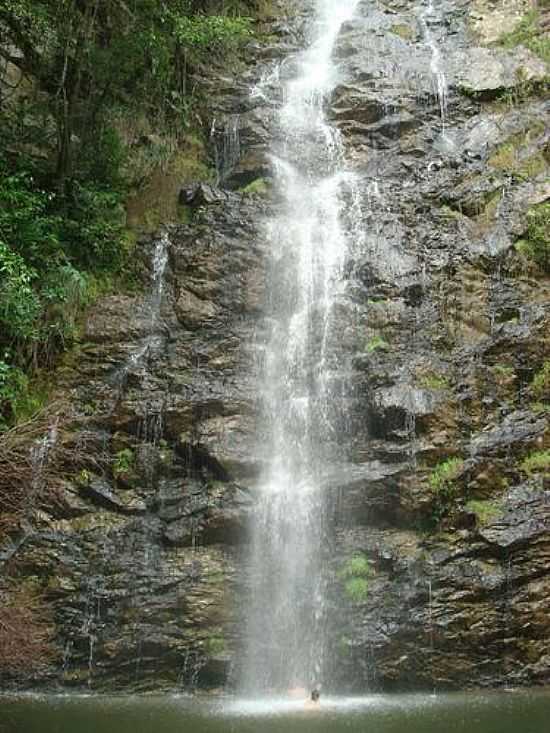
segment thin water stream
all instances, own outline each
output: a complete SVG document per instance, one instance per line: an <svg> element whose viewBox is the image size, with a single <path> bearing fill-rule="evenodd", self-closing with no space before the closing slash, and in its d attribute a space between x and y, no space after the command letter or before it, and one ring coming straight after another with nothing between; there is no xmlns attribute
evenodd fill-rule
<svg viewBox="0 0 550 733"><path fill-rule="evenodd" d="M125 388L129 373L138 366L154 349L158 348L161 342L161 337L159 331L159 322L165 285L165 276L168 260L169 238L165 232L156 242L152 257L152 278L151 289L144 305L146 318L148 322L147 332L139 345L128 357L125 363L115 374L115 383L118 388L118 392L122 392Z"/></svg>

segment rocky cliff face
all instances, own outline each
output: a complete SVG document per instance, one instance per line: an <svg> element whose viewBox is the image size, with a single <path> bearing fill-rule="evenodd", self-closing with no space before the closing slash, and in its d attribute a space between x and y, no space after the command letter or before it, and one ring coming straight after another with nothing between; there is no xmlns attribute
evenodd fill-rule
<svg viewBox="0 0 550 733"><path fill-rule="evenodd" d="M348 286L337 307L337 324L351 356L342 461L327 480L327 503L331 519L326 561L330 568L331 678L341 688L455 687L549 682L550 520L548 405L550 382L548 245L537 244L535 228L548 206L548 104L541 94L547 70L542 60L523 47L508 49L492 45L526 10L520 2L495 9L482 2L443 2L434 7L415 2L362 0L355 20L342 31L335 55L342 78L328 106L334 123L341 129L358 183L350 210L356 239L348 266ZM247 516L254 502L254 480L262 463L255 379L264 331L266 219L279 205L269 190L268 150L281 75L292 75L292 56L307 35L308 9L272 24L273 44L253 49L255 63L236 78L211 79L213 144L218 157L219 185L188 188L181 193L188 220L140 243L146 287L143 295L104 297L89 314L82 346L57 373L57 398L69 405L38 470L58 453L79 457L58 471L55 507L33 513L22 534L2 548L14 577L40 587L54 612L57 659L33 681L87 686L99 690L231 685L238 666L246 588ZM250 90L263 75L262 93Z"/></svg>

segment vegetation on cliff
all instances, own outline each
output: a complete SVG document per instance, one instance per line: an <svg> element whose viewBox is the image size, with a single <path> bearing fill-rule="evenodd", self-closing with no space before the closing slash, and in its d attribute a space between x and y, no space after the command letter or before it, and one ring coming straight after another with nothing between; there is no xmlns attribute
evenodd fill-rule
<svg viewBox="0 0 550 733"><path fill-rule="evenodd" d="M47 392L40 371L53 365L58 355L78 338L81 310L104 290L136 288L135 258L131 257L135 234L128 229L126 206L129 195L144 185L156 167L179 148L183 155L196 154L197 146L188 142L198 138L200 94L192 80L197 69L227 62L237 45L247 41L252 31L252 16L261 9L255 0L231 3L214 0L118 0L106 3L92 0L0 0L0 433L0 536L5 541L35 511L58 505L59 476L68 470L88 476L95 466L83 460L81 448L57 445L41 468L36 466L34 446L39 450L53 420L61 431L63 409L57 415L55 405L37 414ZM0 584L0 678L30 673L51 662L53 623L42 589L22 582L9 555L2 557L3 580ZM115 475L129 473L133 457L130 451L120 451L113 469Z"/></svg>
<svg viewBox="0 0 550 733"><path fill-rule="evenodd" d="M0 0L0 428L37 405L29 396L29 378L39 366L50 366L56 355L76 338L79 310L105 287L133 284L129 255L134 238L126 229L125 200L134 178L132 171L143 147L139 127L129 123L137 118L160 135L169 133L176 144L195 119L196 90L189 82L194 69L205 63L217 64L251 34L251 14L258 9L254 2L222 3L211 0L134 0L130 3L71 0Z"/></svg>
<svg viewBox="0 0 550 733"><path fill-rule="evenodd" d="M533 8L521 18L515 29L508 33L503 34L499 40L499 44L506 48L514 48L519 45L523 45L537 55L546 62L550 64L550 40L541 27L541 13L537 8Z"/></svg>

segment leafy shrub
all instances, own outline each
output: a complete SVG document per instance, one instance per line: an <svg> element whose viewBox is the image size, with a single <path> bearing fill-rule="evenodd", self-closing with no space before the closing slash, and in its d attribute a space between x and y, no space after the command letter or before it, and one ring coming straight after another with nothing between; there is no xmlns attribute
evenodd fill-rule
<svg viewBox="0 0 550 733"><path fill-rule="evenodd" d="M6 160L0 157L0 240L13 246L29 267L40 267L44 258L59 260L64 255L59 239L59 218L51 212L51 204L54 194L41 186L40 180L29 170L11 170Z"/></svg>
<svg viewBox="0 0 550 733"><path fill-rule="evenodd" d="M96 271L105 269L116 271L121 267L123 259L122 238L124 230L125 217L121 195L118 191L98 188L92 184L74 184L71 199L72 215L63 221L63 236L72 259L83 267Z"/></svg>
<svg viewBox="0 0 550 733"><path fill-rule="evenodd" d="M120 451L115 455L115 459L113 465L113 474L115 478L119 476L132 473L135 465L135 454L129 447Z"/></svg>
<svg viewBox="0 0 550 733"><path fill-rule="evenodd" d="M34 339L38 338L38 320L41 308L39 298L33 286L38 276L37 271L26 263L22 257L12 249L0 238L0 323L2 327L4 340L8 341Z"/></svg>
<svg viewBox="0 0 550 733"><path fill-rule="evenodd" d="M437 494L441 494L450 495L454 493L454 488L453 483L463 470L464 462L461 458L455 457L446 460L435 466L429 478L429 485L432 491Z"/></svg>
<svg viewBox="0 0 550 733"><path fill-rule="evenodd" d="M171 15L175 35L179 42L185 47L197 50L204 49L220 48L238 44L252 34L251 26L252 20L248 17L230 17L217 15L204 15L188 16L174 11Z"/></svg>
<svg viewBox="0 0 550 733"><path fill-rule="evenodd" d="M369 585L368 580L373 572L367 557L362 553L356 553L344 563L339 574L344 580L344 589L347 596L351 601L355 603L363 601L367 598Z"/></svg>
<svg viewBox="0 0 550 733"><path fill-rule="evenodd" d="M26 376L22 370L4 361L0 360L0 429L4 428L8 425L2 417L3 414L11 415L14 410L14 405L27 388L28 380Z"/></svg>
<svg viewBox="0 0 550 733"><path fill-rule="evenodd" d="M16 417L15 400L24 406L23 413L27 414L33 401L23 399L24 381L18 378L16 390L13 376L24 372L30 374L38 363L50 365L58 352L70 345L77 334L77 321L82 308L93 298L93 272L117 272L122 269L126 254L124 246L123 227L124 215L119 191L99 188L94 184L73 182L69 196L62 196L45 181L46 169L42 170L25 155L13 156L10 161L0 156L0 345L11 378L4 377L0 401L0 416L3 424Z"/></svg>

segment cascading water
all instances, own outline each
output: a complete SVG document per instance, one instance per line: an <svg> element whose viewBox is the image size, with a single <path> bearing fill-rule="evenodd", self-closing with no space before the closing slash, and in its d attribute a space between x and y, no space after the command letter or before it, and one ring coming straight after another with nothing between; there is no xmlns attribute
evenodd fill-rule
<svg viewBox="0 0 550 733"><path fill-rule="evenodd" d="M129 373L132 369L136 368L149 353L159 345L160 341L158 330L158 323L160 315L165 283L165 275L168 258L169 239L167 235L163 234L156 243L152 259L152 288L145 305L149 323L148 332L137 349L129 356L126 362L117 372L115 376L115 381L118 387L118 392L122 392L125 388Z"/></svg>
<svg viewBox="0 0 550 733"><path fill-rule="evenodd" d="M342 24L352 17L358 0L316 0L312 45L298 58L297 75L284 86L284 103L279 113L272 150L275 184L282 198L280 213L268 224L271 258L269 270L268 332L261 389L265 421L263 447L269 456L258 490L258 502L251 527L251 597L248 622L248 647L244 670L245 691L277 691L323 683L325 617L323 556L325 540L323 478L338 455L339 398L342 381L342 357L333 308L343 288L343 272L348 240L342 222L345 205L345 189L353 177L344 170L342 143L338 131L327 123L324 108L327 97L338 81L331 54Z"/></svg>
<svg viewBox="0 0 550 733"><path fill-rule="evenodd" d="M434 21L435 13L435 9L433 4L433 0L429 0L428 7L420 14L420 22L426 43L430 49L431 55L430 70L434 80L436 89L436 94L439 104L442 129L442 135L445 136L445 128L447 112L448 98L448 85L443 66L440 49L434 37L429 24Z"/></svg>
<svg viewBox="0 0 550 733"><path fill-rule="evenodd" d="M216 185L219 185L228 176L239 159L241 154L239 129L240 121L239 115L233 114L219 121L214 118L210 133L210 138L213 143L215 157L216 173Z"/></svg>

